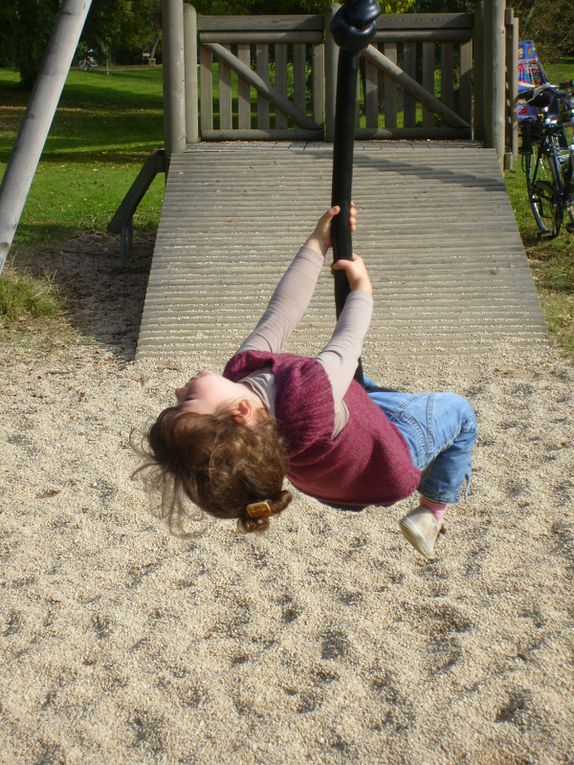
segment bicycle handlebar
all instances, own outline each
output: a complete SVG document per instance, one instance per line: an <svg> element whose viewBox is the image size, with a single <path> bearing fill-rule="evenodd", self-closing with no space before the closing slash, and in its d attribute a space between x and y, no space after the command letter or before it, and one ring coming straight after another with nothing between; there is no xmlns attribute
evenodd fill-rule
<svg viewBox="0 0 574 765"><path fill-rule="evenodd" d="M574 81L567 81L556 85L548 83L535 87L529 88L519 93L516 99L517 102L522 101L536 105L535 101L541 97L548 96L561 98L562 97L568 97L568 93L566 91L574 87Z"/></svg>

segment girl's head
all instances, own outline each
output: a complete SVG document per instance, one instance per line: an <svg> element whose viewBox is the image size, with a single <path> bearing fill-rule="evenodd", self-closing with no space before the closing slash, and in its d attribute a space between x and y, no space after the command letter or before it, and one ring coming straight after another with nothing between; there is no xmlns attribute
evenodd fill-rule
<svg viewBox="0 0 574 765"><path fill-rule="evenodd" d="M155 468L149 481L162 492L162 515L168 517L171 528L178 527L185 513L184 500L186 496L207 513L219 518L237 518L239 527L243 531L263 531L269 526L269 517L282 511L291 501L291 493L282 489L287 466L286 452L274 421L246 388L217 375L202 372L176 391L178 404L163 410L145 437L143 453L147 461L138 469Z"/></svg>

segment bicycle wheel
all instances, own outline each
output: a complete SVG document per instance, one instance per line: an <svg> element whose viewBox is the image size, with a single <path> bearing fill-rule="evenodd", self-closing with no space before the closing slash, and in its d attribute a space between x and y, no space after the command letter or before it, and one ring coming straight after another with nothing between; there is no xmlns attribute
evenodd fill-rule
<svg viewBox="0 0 574 765"><path fill-rule="evenodd" d="M564 213L567 223L567 228L570 233L574 233L574 154L571 148L574 144L574 125L571 121L564 124L561 132L560 149L559 157L562 176L563 200Z"/></svg>
<svg viewBox="0 0 574 765"><path fill-rule="evenodd" d="M563 216L562 189L562 177L559 163L556 152L555 139L552 137L538 146L535 162L532 154L525 156L525 169L529 202L536 222L539 229L551 237L557 236L561 227Z"/></svg>

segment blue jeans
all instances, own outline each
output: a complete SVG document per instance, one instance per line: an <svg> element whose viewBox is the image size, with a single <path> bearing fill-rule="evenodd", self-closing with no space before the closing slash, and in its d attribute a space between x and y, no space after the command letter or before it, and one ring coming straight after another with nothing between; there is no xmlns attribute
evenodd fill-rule
<svg viewBox="0 0 574 765"><path fill-rule="evenodd" d="M364 376L365 388L371 399L400 431L409 446L413 462L422 472L419 492L430 500L449 504L457 501L463 484L467 482L466 496L470 487L471 475L471 455L477 435L477 425L475 413L466 399L452 392L411 394L378 387L372 380Z"/></svg>

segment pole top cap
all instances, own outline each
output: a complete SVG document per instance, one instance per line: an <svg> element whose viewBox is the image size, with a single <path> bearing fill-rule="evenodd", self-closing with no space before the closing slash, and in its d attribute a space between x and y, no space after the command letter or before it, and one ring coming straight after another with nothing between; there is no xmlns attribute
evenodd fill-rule
<svg viewBox="0 0 574 765"><path fill-rule="evenodd" d="M376 18L382 13L377 0L346 0L344 4L336 13L331 23L331 32L336 43L339 47L352 53L357 53L366 48L373 38L376 32Z"/></svg>

